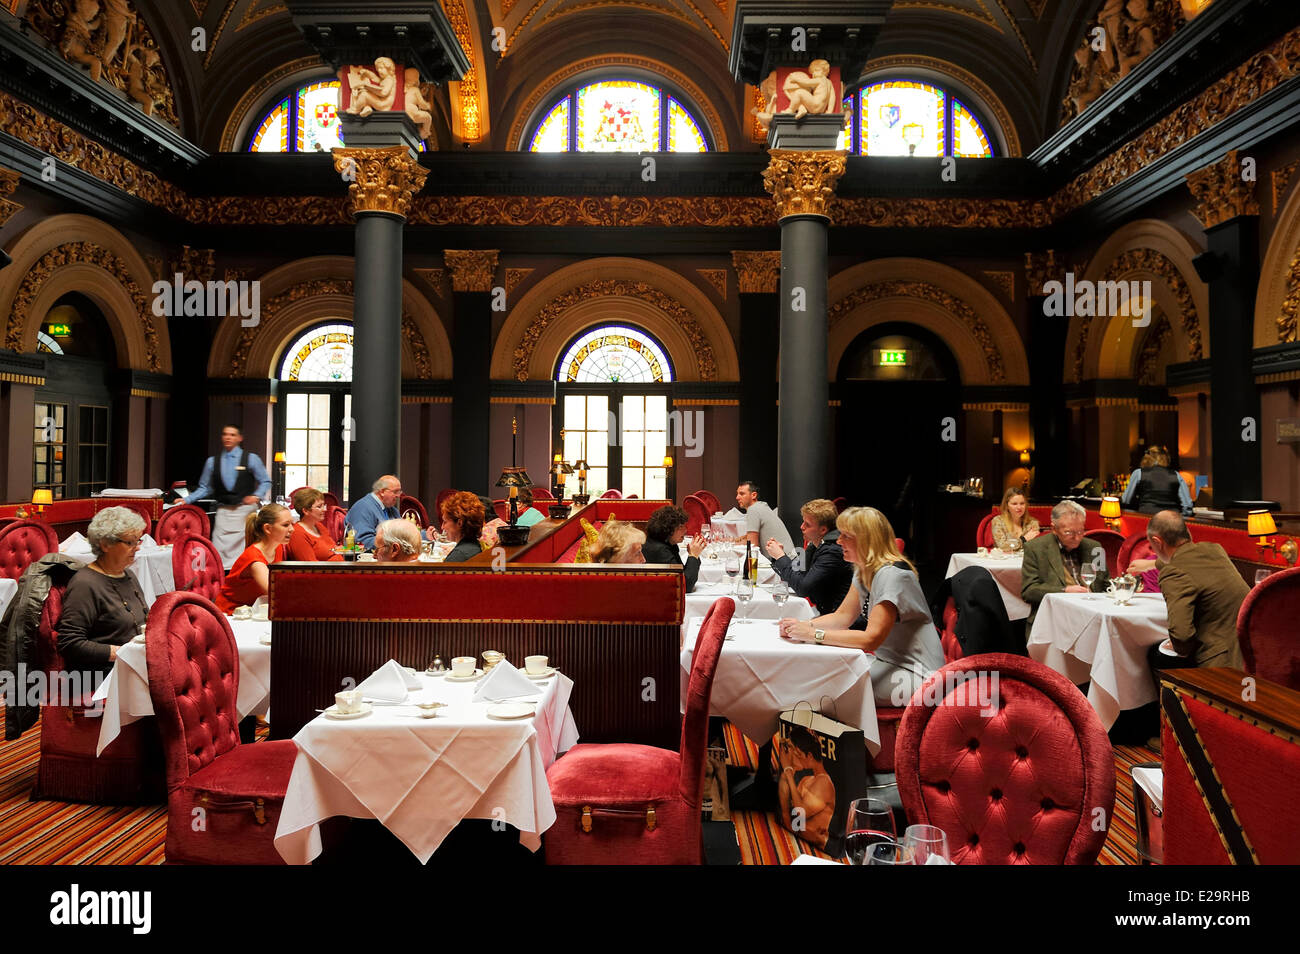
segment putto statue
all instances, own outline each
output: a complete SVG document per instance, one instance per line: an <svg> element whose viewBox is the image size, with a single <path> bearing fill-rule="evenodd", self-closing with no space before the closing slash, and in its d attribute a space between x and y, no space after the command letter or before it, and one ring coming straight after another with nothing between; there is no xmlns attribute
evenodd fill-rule
<svg viewBox="0 0 1300 954"><path fill-rule="evenodd" d="M838 112L841 108L836 82L830 78L831 66L827 60L819 59L810 62L807 73L798 69L786 72L782 81L779 71L772 71L762 82L759 87L764 99L764 106L751 108L751 112L763 127L767 128L778 111L779 100L778 83L786 101L786 108L779 111L781 115L792 114L798 121L809 115L825 115Z"/></svg>
<svg viewBox="0 0 1300 954"><path fill-rule="evenodd" d="M375 62L375 71L370 70L362 66L354 66L349 69L348 80L351 91L351 99L346 113L367 117L376 111L393 111L397 93L396 68L394 61L387 57L380 57Z"/></svg>
<svg viewBox="0 0 1300 954"><path fill-rule="evenodd" d="M431 105L421 89L418 69L413 68L406 68L404 75L405 82L404 89L404 109L407 115L415 122L419 129L421 138L427 140L432 133L433 122L431 111Z"/></svg>

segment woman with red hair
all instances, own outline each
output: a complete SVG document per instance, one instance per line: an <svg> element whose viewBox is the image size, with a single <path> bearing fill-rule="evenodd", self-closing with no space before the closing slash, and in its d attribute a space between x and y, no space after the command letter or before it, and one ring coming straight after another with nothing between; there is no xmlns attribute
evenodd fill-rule
<svg viewBox="0 0 1300 954"><path fill-rule="evenodd" d="M486 517L483 505L474 493L459 491L446 498L442 504L441 521L442 532L456 545L443 562L463 562L483 551L479 539Z"/></svg>

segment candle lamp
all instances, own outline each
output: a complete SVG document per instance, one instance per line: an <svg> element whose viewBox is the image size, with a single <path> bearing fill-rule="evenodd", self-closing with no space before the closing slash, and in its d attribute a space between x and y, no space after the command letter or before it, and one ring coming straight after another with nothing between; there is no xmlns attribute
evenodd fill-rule
<svg viewBox="0 0 1300 954"><path fill-rule="evenodd" d="M580 459L572 465L576 471L579 485L579 492L572 495L572 500L575 505L581 506L585 506L589 503L590 498L586 491L585 485L587 477L588 464L584 459Z"/></svg>
<svg viewBox="0 0 1300 954"><path fill-rule="evenodd" d="M556 453L550 472L555 477L556 502L548 508L549 516L553 519L567 519L570 513L570 507L564 504L564 487L567 475L574 472L574 468L562 459L562 454Z"/></svg>
<svg viewBox="0 0 1300 954"><path fill-rule="evenodd" d="M524 468L513 465L504 469L495 486L509 488L509 518L508 525L498 529L497 533L498 541L504 546L521 546L527 542L529 528L518 526L518 492L521 487L531 488L533 484Z"/></svg>

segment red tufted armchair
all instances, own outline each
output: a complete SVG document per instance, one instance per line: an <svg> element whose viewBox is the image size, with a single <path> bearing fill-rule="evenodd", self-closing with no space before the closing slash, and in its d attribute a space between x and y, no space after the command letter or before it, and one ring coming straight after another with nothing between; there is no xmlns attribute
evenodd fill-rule
<svg viewBox="0 0 1300 954"><path fill-rule="evenodd" d="M733 600L723 597L710 606L700 630L689 679L679 752L632 744L579 744L555 762L546 773L558 818L545 837L547 864L702 864L701 806L711 689L722 644L736 606Z"/></svg>
<svg viewBox="0 0 1300 954"><path fill-rule="evenodd" d="M158 521L155 529L154 538L159 545L167 545L173 543L182 535L193 534L204 537L210 537L210 523L207 513L197 506L186 504L170 507Z"/></svg>
<svg viewBox="0 0 1300 954"><path fill-rule="evenodd" d="M46 524L35 521L16 520L0 529L0 576L15 580L19 580L27 567L50 552L57 552L59 543L54 530Z"/></svg>
<svg viewBox="0 0 1300 954"><path fill-rule="evenodd" d="M422 530L429 525L429 520L427 512L421 501L415 497L406 495L402 495L400 499L399 509L399 513L404 516L408 511L414 510L419 518L419 525Z"/></svg>
<svg viewBox="0 0 1300 954"><path fill-rule="evenodd" d="M1122 548L1126 541L1125 537L1118 532L1107 528L1096 528L1085 532L1086 537L1092 539L1102 547L1105 554L1107 572L1112 575L1117 575L1116 570L1119 564L1119 556Z"/></svg>
<svg viewBox="0 0 1300 954"><path fill-rule="evenodd" d="M722 510L719 499L711 492L704 490L697 490L694 495L704 502L708 510L709 516Z"/></svg>
<svg viewBox="0 0 1300 954"><path fill-rule="evenodd" d="M346 511L337 505L328 506L324 523L327 531L332 539L339 545L343 545L346 520Z"/></svg>
<svg viewBox="0 0 1300 954"><path fill-rule="evenodd" d="M1148 541L1145 532L1137 532L1125 538L1118 551L1116 566L1119 574L1127 572L1129 564L1136 560L1154 558L1155 554Z"/></svg>
<svg viewBox="0 0 1300 954"><path fill-rule="evenodd" d="M49 677L50 692L81 689L80 698L48 698L41 710L40 760L31 798L98 804L154 804L164 800L163 761L155 719L146 718L123 726L117 737L100 755L96 754L101 725L100 710L91 700L96 686L84 684L82 674L68 673L57 647L59 621L62 615L65 584L52 585L42 609L38 633L38 650L41 667Z"/></svg>
<svg viewBox="0 0 1300 954"><path fill-rule="evenodd" d="M950 663L930 678L904 711L896 748L897 783L909 821L934 825L947 832L953 862L964 864L1093 864L1104 844L1114 802L1115 770L1110 740L1090 704L1066 678L1030 659L1004 654L981 654ZM921 704L937 679L955 692L938 691L943 704ZM949 682L966 672L983 679L983 689L976 693L977 682ZM987 694L995 700L988 716L976 697ZM1100 817L1106 824L1097 830L1093 822ZM992 675L999 677L994 691Z"/></svg>
<svg viewBox="0 0 1300 954"><path fill-rule="evenodd" d="M531 493L534 501L556 501L555 497L548 489L536 486L531 489Z"/></svg>
<svg viewBox="0 0 1300 954"><path fill-rule="evenodd" d="M600 499L622 499L622 494L620 490L616 489L609 489L600 495Z"/></svg>
<svg viewBox="0 0 1300 954"><path fill-rule="evenodd" d="M176 590L194 593L214 601L223 584L225 573L220 553L206 536L188 533L173 540L172 561L173 578Z"/></svg>
<svg viewBox="0 0 1300 954"><path fill-rule="evenodd" d="M698 533L701 528L710 525L710 512L707 504L697 495L693 494L686 497L683 501L683 509L688 517L686 532L693 535Z"/></svg>
<svg viewBox="0 0 1300 954"><path fill-rule="evenodd" d="M298 748L291 740L241 744L235 703L238 693L239 665L237 647L228 621L211 602L192 593L172 592L158 598L148 618L146 650L151 694L164 750L168 799L168 819L165 854L168 863L213 864L282 864L273 839Z"/></svg>
<svg viewBox="0 0 1300 954"><path fill-rule="evenodd" d="M1240 609L1237 624L1238 637L1246 672L1279 683L1293 690L1300 691L1300 643L1296 638L1296 620L1300 615L1300 566L1272 573L1248 593Z"/></svg>
<svg viewBox="0 0 1300 954"><path fill-rule="evenodd" d="M990 549L994 548L996 544L991 527L995 514L988 514L983 517L977 529L977 533L976 548L983 547Z"/></svg>

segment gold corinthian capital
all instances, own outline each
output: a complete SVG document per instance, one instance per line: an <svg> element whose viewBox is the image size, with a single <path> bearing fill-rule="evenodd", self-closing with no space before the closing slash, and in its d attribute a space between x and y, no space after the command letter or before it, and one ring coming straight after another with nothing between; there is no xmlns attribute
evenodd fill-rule
<svg viewBox="0 0 1300 954"><path fill-rule="evenodd" d="M337 148L333 150L335 169L351 184L349 190L349 211L354 216L364 212L380 212L406 217L413 197L423 188L428 171L422 167L406 146L397 145L380 148Z"/></svg>
<svg viewBox="0 0 1300 954"><path fill-rule="evenodd" d="M769 151L770 162L763 174L765 188L775 199L779 218L797 215L817 215L829 218L828 209L833 199L836 184L845 172L847 152L841 151L810 151L773 149Z"/></svg>

